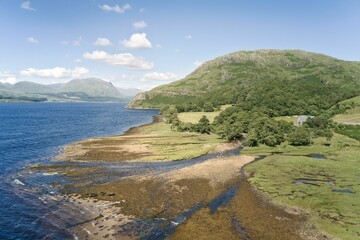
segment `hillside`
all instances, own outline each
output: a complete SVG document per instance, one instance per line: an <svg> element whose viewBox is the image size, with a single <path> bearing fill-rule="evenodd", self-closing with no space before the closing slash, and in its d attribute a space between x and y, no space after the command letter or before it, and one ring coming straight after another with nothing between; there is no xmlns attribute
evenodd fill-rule
<svg viewBox="0 0 360 240"><path fill-rule="evenodd" d="M205 63L183 79L169 84L160 86L149 91L137 95L128 106L132 108L158 108L168 104L185 105L191 102L201 106L206 102L210 102L215 106L226 104L239 104L246 109L257 107L266 108L273 116L280 115L314 114L323 109L327 109L338 102L360 94L360 63L340 60L325 55L297 50L259 50L257 51L241 51L226 55Z"/></svg>
<svg viewBox="0 0 360 240"><path fill-rule="evenodd" d="M360 125L360 96L359 96L340 102L339 104L339 108L344 107L342 108L346 111L341 111L341 114L338 114L332 119L336 122L351 125Z"/></svg>
<svg viewBox="0 0 360 240"><path fill-rule="evenodd" d="M44 85L26 81L20 82L13 85L0 85L0 100L7 101L122 101L127 98L119 92L119 90L110 83L100 79L94 78L88 78L86 79L76 79L66 83L49 85Z"/></svg>

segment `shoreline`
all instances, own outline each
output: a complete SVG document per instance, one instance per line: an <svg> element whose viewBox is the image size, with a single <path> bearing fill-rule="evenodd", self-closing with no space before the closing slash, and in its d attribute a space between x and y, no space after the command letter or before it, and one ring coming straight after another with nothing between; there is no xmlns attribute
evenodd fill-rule
<svg viewBox="0 0 360 240"><path fill-rule="evenodd" d="M161 218L168 219L182 211L190 208L200 200L210 203L223 192L229 190L229 186L233 186L237 182L242 180L237 177L245 173L243 168L257 159L253 157L242 155L235 155L231 157L215 157L198 164L170 171L160 175L155 172L149 172L144 175L136 175L93 185L79 185L81 190L72 191L71 188L79 188L75 185L68 187L65 193L74 199L74 203L86 209L92 209L96 214L92 215L92 220L78 226L80 229L79 236L73 237L79 239L99 239L99 237L110 239L131 239L138 236L130 231L137 232L136 227L129 227L130 233L120 229L130 224L136 219L146 222L149 216L156 216ZM250 198L258 199L257 204L266 204L280 216L285 209L280 206L274 205L268 197L263 198L262 192L248 182L247 177L243 186L249 186L246 195ZM69 176L81 179L93 171L101 175L105 170L98 168L83 170L76 166L77 161L67 161L76 164L71 167ZM117 137L128 137L138 133L142 128L157 125L160 121L159 116L155 116L152 122L147 124L130 128L121 135L112 136L101 138L106 139ZM175 230L174 234L181 237L182 228L186 228L194 217L190 216L188 220ZM147 194L153 195L156 191L161 187L158 193L160 205L146 199ZM163 209L162 204L167 204L167 197L172 198L173 209ZM257 211L265 211L260 206L256 206L252 203L248 203ZM114 216L121 216L122 222L114 222ZM144 213L143 209L151 207L153 213ZM99 228L96 223L99 219L105 221ZM227 177L219 178L226 171L230 172ZM202 206L198 212L203 212L208 207ZM174 160L160 160L157 162L174 162ZM103 208L99 207L99 202L104 206L114 206ZM247 159L245 163L240 163L239 159ZM170 195L164 198L163 191ZM302 222L308 222L308 220L298 218ZM313 234L316 230L312 229L308 231ZM139 189L140 193L133 190L131 188ZM46 167L37 169L47 171ZM250 209L244 209L250 214ZM228 206L224 206L225 213ZM281 224L281 217L278 224ZM230 148L235 146L230 144ZM207 218L212 218L205 214Z"/></svg>
<svg viewBox="0 0 360 240"><path fill-rule="evenodd" d="M68 229L72 234L75 239L106 239L110 240L115 239L127 239L127 236L122 236L116 232L116 226L125 224L131 222L134 218L131 216L127 216L121 213L121 209L116 206L119 202L105 201L90 199L91 198L85 199L80 197L76 195L69 195L69 202L76 207L85 211L88 215L88 220L87 220Z"/></svg>
<svg viewBox="0 0 360 240"><path fill-rule="evenodd" d="M216 134L204 135L188 132L182 133L171 131L171 125L164 123L160 115L153 116L153 121L149 123L129 128L128 130L121 134L86 139L68 144L63 147L63 151L54 159L67 162L130 162L134 161L139 162L153 162L157 161L161 162L179 160L185 160L199 157L211 153L219 153L231 149L235 149L241 145L238 143L228 143L221 139ZM192 151L188 151L190 146Z"/></svg>

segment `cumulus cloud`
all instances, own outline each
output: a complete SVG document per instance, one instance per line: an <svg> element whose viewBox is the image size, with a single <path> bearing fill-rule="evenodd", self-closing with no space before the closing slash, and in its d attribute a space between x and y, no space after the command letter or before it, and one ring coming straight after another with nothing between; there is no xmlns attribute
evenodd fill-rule
<svg viewBox="0 0 360 240"><path fill-rule="evenodd" d="M27 40L27 42L36 44L40 42L36 39L32 37L28 37Z"/></svg>
<svg viewBox="0 0 360 240"><path fill-rule="evenodd" d="M147 33L134 33L136 34L132 34L129 40L124 40L122 41L122 45L127 48L152 48L152 46L151 42L147 39L146 34Z"/></svg>
<svg viewBox="0 0 360 240"><path fill-rule="evenodd" d="M20 72L21 76L28 77L52 78L78 78L85 74L86 74L90 71L88 69L81 67L77 67L74 69L68 69L61 67L54 67L56 68L44 69L28 68L23 70Z"/></svg>
<svg viewBox="0 0 360 240"><path fill-rule="evenodd" d="M114 11L114 12L122 14L123 13L127 10L130 10L131 8L132 7L128 4L126 4L122 7L121 7L117 5L111 6L104 4L106 5L99 5L99 8L102 9L102 10L107 12Z"/></svg>
<svg viewBox="0 0 360 240"><path fill-rule="evenodd" d="M175 80L178 76L176 74L172 73L168 73L152 72L153 73L148 73L144 75L144 77L140 80L143 81L147 81L151 80L160 81L168 81Z"/></svg>
<svg viewBox="0 0 360 240"><path fill-rule="evenodd" d="M111 65L114 65L123 66L127 68L139 70L148 70L153 68L154 64L151 62L149 62L140 57L136 57L130 53L114 54L110 54L104 51L94 50L96 51L91 52L87 52L83 54L83 58L85 59L105 62Z"/></svg>
<svg viewBox="0 0 360 240"><path fill-rule="evenodd" d="M99 37L94 43L94 45L99 46L108 46L112 45L111 41L109 39L105 38L101 38Z"/></svg>
<svg viewBox="0 0 360 240"><path fill-rule="evenodd" d="M147 23L146 22L142 20L143 21L138 21L133 23L133 26L136 30L145 28L147 27Z"/></svg>
<svg viewBox="0 0 360 240"><path fill-rule="evenodd" d="M15 84L17 80L15 75L11 74L7 72L0 72L0 83L2 83L7 84L5 83L11 84Z"/></svg>
<svg viewBox="0 0 360 240"><path fill-rule="evenodd" d="M23 2L20 6L21 8L27 10L31 11L35 11L37 9L32 8L30 5L30 1L27 1Z"/></svg>
<svg viewBox="0 0 360 240"><path fill-rule="evenodd" d="M187 35L186 34L185 39L190 40L193 38L192 35Z"/></svg>

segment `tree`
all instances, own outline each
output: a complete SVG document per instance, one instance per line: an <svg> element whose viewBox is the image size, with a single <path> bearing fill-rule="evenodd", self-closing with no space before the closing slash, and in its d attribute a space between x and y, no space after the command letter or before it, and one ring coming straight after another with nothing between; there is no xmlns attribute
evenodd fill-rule
<svg viewBox="0 0 360 240"><path fill-rule="evenodd" d="M161 113L164 117L166 119L166 123L174 123L172 122L178 120L177 116L178 114L178 112L176 106L172 105L168 106L170 107L166 107L162 109Z"/></svg>
<svg viewBox="0 0 360 240"><path fill-rule="evenodd" d="M206 102L203 106L203 111L206 112L213 112L214 110L213 104L210 102Z"/></svg>
<svg viewBox="0 0 360 240"><path fill-rule="evenodd" d="M196 132L203 134L210 134L211 130L211 126L209 121L207 117L204 114L201 119L200 119L198 124L196 124L195 129Z"/></svg>
<svg viewBox="0 0 360 240"><path fill-rule="evenodd" d="M288 136L290 145L298 146L302 146L311 145L311 137L309 129L302 127L296 127L298 128L294 128L294 129Z"/></svg>

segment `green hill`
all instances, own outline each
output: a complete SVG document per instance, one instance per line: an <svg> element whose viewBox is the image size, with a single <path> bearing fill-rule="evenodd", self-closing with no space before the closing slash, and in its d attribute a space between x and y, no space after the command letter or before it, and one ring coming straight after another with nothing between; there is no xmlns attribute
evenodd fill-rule
<svg viewBox="0 0 360 240"><path fill-rule="evenodd" d="M241 51L226 55L205 63L183 79L172 83L155 88L147 92L141 93L134 97L128 107L135 108L158 108L168 104L183 105L195 104L201 107L207 102L211 102L215 106L226 104L239 104L245 109L250 109L256 107L264 108L274 116L286 115L309 114L316 115L318 111L329 108L338 102L360 94L360 63L340 60L325 55L297 50L259 50L257 51Z"/></svg>

